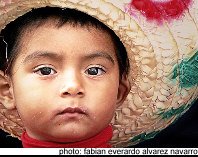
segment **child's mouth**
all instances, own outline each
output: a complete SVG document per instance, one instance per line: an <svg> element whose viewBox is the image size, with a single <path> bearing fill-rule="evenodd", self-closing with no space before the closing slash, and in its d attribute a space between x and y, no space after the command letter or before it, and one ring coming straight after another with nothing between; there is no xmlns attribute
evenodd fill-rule
<svg viewBox="0 0 198 157"><path fill-rule="evenodd" d="M85 114L85 111L78 107L73 107L75 108L71 107L69 107L65 108L62 112L59 113L61 114L70 113L74 113Z"/></svg>
<svg viewBox="0 0 198 157"><path fill-rule="evenodd" d="M86 110L81 109L83 108L75 107L68 107L66 108L60 112L59 111L58 115L63 116L66 118L79 118L83 116L83 115L87 115Z"/></svg>

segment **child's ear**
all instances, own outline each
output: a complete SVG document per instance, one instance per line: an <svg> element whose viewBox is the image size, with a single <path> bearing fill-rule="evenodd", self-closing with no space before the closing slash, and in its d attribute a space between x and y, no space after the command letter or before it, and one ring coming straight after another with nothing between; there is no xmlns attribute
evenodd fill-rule
<svg viewBox="0 0 198 157"><path fill-rule="evenodd" d="M15 107L13 92L11 84L11 80L10 82L9 79L0 69L0 103L4 105L7 109L14 109Z"/></svg>
<svg viewBox="0 0 198 157"><path fill-rule="evenodd" d="M119 88L118 88L117 103L117 107L121 106L122 104L125 100L131 88L131 87L130 83L126 74L123 74L121 79L120 80Z"/></svg>

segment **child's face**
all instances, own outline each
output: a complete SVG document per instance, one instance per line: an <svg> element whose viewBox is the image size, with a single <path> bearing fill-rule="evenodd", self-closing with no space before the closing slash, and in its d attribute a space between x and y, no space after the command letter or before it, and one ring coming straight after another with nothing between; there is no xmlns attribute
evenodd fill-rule
<svg viewBox="0 0 198 157"><path fill-rule="evenodd" d="M110 122L114 114L115 109L121 104L121 101L125 96L120 88L119 73L119 69L116 57L115 49L111 37L104 31L89 27L89 30L85 27L73 27L69 25L65 25L59 28L45 24L22 36L20 52L13 68L13 76L11 77L12 91L14 98L15 104L26 129L29 135L34 138L41 140L60 141L77 141L85 139L95 135L105 128Z"/></svg>

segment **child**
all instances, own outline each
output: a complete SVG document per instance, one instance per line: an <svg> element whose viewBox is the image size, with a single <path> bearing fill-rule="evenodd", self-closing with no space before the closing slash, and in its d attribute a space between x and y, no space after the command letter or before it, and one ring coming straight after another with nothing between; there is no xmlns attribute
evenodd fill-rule
<svg viewBox="0 0 198 157"><path fill-rule="evenodd" d="M109 124L113 117L116 108L122 104L129 92L130 86L126 75L128 71L128 60L126 51L123 45L113 31L97 20L86 14L73 9L66 9L47 7L46 8L36 9L12 22L2 31L3 41L6 43L7 49L5 49L6 55L1 60L0 86L1 88L1 101L3 105L10 109L16 108L24 124L25 130L21 138L24 147L110 147L109 141L112 137L112 128Z"/></svg>
<svg viewBox="0 0 198 157"><path fill-rule="evenodd" d="M171 124L188 109L196 98L198 89L197 62L198 58L197 45L198 38L196 9L198 5L197 1L187 0L183 1L175 0L164 1L144 0L94 0L53 0L47 1L37 0L33 1L27 0L1 0L0 5L1 55L0 64L1 68L0 79L0 127L11 135L21 139L24 147L125 147L136 144L142 141L153 137L164 128Z"/></svg>

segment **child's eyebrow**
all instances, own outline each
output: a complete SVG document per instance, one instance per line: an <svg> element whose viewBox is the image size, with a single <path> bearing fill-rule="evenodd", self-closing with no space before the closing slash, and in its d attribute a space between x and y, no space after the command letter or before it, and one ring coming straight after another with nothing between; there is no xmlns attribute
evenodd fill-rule
<svg viewBox="0 0 198 157"><path fill-rule="evenodd" d="M52 58L55 60L60 61L61 57L62 58L60 54L55 53L48 51L37 51L25 57L24 61L22 62L25 63L26 63L32 60L36 59L45 58L43 57ZM83 55L83 59L87 60L97 58L104 58L108 60L112 63L115 64L115 62L112 56L109 54L105 52L99 51L89 54L85 55Z"/></svg>
<svg viewBox="0 0 198 157"><path fill-rule="evenodd" d="M61 58L62 57L58 54L52 52L46 51L37 51L25 57L24 61L22 62L25 63L26 63L32 60L42 58L43 57L52 58L56 60L60 60Z"/></svg>
<svg viewBox="0 0 198 157"><path fill-rule="evenodd" d="M82 57L86 60L87 59L100 58L104 58L108 60L114 64L115 64L115 62L112 56L109 54L105 52L100 51L98 52L92 53L84 56Z"/></svg>

